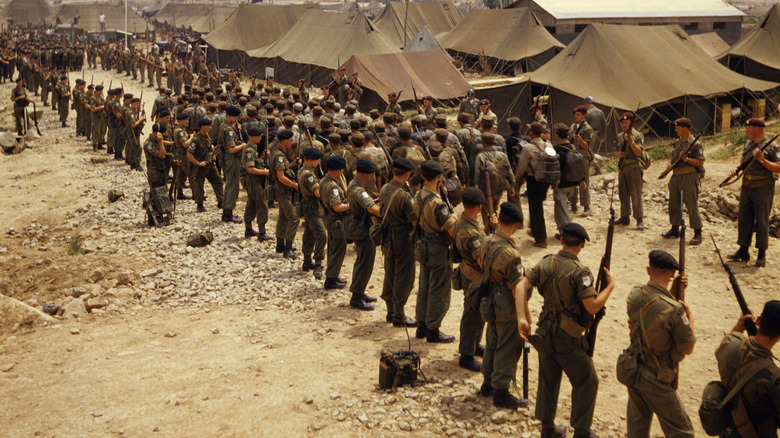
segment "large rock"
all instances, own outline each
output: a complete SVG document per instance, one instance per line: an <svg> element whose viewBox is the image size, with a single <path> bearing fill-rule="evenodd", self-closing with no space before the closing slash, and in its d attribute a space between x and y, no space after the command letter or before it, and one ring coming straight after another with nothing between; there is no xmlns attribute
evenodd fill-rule
<svg viewBox="0 0 780 438"><path fill-rule="evenodd" d="M31 327L39 325L46 325L55 323L56 319L52 318L41 311L15 299L4 295L0 295L0 333L9 332L17 329L20 327Z"/></svg>
<svg viewBox="0 0 780 438"><path fill-rule="evenodd" d="M79 319L87 317L88 314L86 306L84 301L80 299L69 299L61 306L63 310L63 316L66 318L70 318Z"/></svg>

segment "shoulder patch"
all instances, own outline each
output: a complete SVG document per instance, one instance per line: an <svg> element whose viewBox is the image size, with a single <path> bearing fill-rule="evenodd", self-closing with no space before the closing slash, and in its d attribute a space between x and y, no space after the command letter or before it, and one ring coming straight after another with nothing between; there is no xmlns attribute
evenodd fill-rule
<svg viewBox="0 0 780 438"><path fill-rule="evenodd" d="M333 188L332 190L333 196L337 196L339 195L339 191L338 188Z"/></svg>
<svg viewBox="0 0 780 438"><path fill-rule="evenodd" d="M278 156L277 161L279 164L283 164L284 163L284 159L282 155Z"/></svg>
<svg viewBox="0 0 780 438"><path fill-rule="evenodd" d="M361 193L361 197L365 199L368 199L369 198L369 194L365 191Z"/></svg>
<svg viewBox="0 0 780 438"><path fill-rule="evenodd" d="M583 286L587 288L591 286L593 284L592 279L592 278L589 272L585 272L582 276L582 282Z"/></svg>
<svg viewBox="0 0 780 438"><path fill-rule="evenodd" d="M482 241L478 235L474 235L471 239L474 250L476 250L480 248L482 244Z"/></svg>
<svg viewBox="0 0 780 438"><path fill-rule="evenodd" d="M313 175L309 175L307 179L309 181L307 182L314 183L315 181L314 177Z"/></svg>

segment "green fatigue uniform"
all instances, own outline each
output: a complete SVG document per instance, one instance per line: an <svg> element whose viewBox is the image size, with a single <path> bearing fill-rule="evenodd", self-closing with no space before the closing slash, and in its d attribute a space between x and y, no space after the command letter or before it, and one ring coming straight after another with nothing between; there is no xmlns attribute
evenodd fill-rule
<svg viewBox="0 0 780 438"><path fill-rule="evenodd" d="M460 277L460 282L463 286L464 296L463 313L460 325L459 352L461 356L474 356L482 336L485 323L479 311L479 287L469 287L470 283L482 281L483 272L477 261L477 253L483 245L485 234L479 226L476 220L473 220L465 215L461 215L456 221L455 226L454 248L457 252L455 257L461 261L457 273Z"/></svg>
<svg viewBox="0 0 780 438"><path fill-rule="evenodd" d="M115 106L115 115L117 131L115 142L116 142L115 149L115 158L120 159L123 157L127 140L127 129L124 120L124 110L130 106L124 104L119 99Z"/></svg>
<svg viewBox="0 0 780 438"><path fill-rule="evenodd" d="M253 220L257 220L260 235L266 234L266 226L268 219L268 204L267 206L264 184L265 177L253 174L247 172L244 178L244 183L247 193L247 199L245 207L244 220L245 225L249 227ZM265 164L258 154L257 146L248 141L242 152L242 165L245 170L251 167L261 170L265 168Z"/></svg>
<svg viewBox="0 0 780 438"><path fill-rule="evenodd" d="M287 186L283 184L278 180L277 171L282 170L287 178L291 181L296 181L295 174L291 167L284 150L280 148L273 153L270 162L270 174L274 189L275 199L279 204L279 213L276 228L276 239L284 239L286 247L291 247L299 224L299 219L296 214L292 201L292 197L295 189Z"/></svg>
<svg viewBox="0 0 780 438"><path fill-rule="evenodd" d="M352 299L358 299L364 295L374 267L376 247L367 234L364 239L355 242L356 259L353 268L350 290L352 294ZM375 204L374 199L369 194L366 187L358 178L354 178L350 183L347 189L347 202L349 206L348 214L364 222L367 228L370 224L371 215L367 210Z"/></svg>
<svg viewBox="0 0 780 438"><path fill-rule="evenodd" d="M48 106L49 95L52 89L51 84L50 78L51 74L50 71L42 72L41 91L41 95L42 99L41 99L44 106Z"/></svg>
<svg viewBox="0 0 780 438"><path fill-rule="evenodd" d="M689 226L695 230L702 230L702 223L698 205L700 178L700 168L699 168L681 160L673 169L673 174L668 185L670 193L669 198L669 214L670 222L673 227L680 226L683 213L680 208L680 191L682 191L683 201L689 213ZM675 144L675 148L671 156L671 162L676 161L683 151L688 149L695 137L691 135L686 141L678 140ZM698 141L689 149L688 158L705 160L702 144Z"/></svg>
<svg viewBox="0 0 780 438"><path fill-rule="evenodd" d="M218 203L221 203L223 199L223 182L218 172L214 163L214 155L211 149L211 142L207 135L197 133L193 138L187 150L197 161L204 161L208 164L203 167L192 165L192 177L196 183L192 186L193 196L197 205L202 205L204 200L204 184L205 180L209 181L215 194Z"/></svg>
<svg viewBox="0 0 780 438"><path fill-rule="evenodd" d="M133 50L128 54L129 60L130 71L134 80L136 80L138 76L137 72L138 66L138 60L135 51Z"/></svg>
<svg viewBox="0 0 780 438"><path fill-rule="evenodd" d="M398 114L402 114L402 109L399 103L388 103L385 108L384 113L392 112Z"/></svg>
<svg viewBox="0 0 780 438"><path fill-rule="evenodd" d="M300 207L304 220L304 232L302 238L302 250L304 262L312 260L312 255L315 264L320 265L325 256L325 247L327 239L326 231L323 219L323 209L313 191L320 189L320 185L314 169L305 164L299 169L297 180L301 196Z"/></svg>
<svg viewBox="0 0 780 438"><path fill-rule="evenodd" d="M320 182L320 200L324 207L325 212L323 221L327 230L327 265L325 273L326 279L334 280L338 279L345 255L347 246L341 227L344 212L339 213L334 211L331 207L346 202L346 190L344 186L343 179L334 180L330 175L326 175Z"/></svg>
<svg viewBox="0 0 780 438"><path fill-rule="evenodd" d="M102 97L93 93L90 97L89 102L90 107L89 114L91 121L91 137L93 148L96 148L102 143L104 127L102 115L105 113L101 110L95 111L92 110L104 105L104 101Z"/></svg>
<svg viewBox="0 0 780 438"><path fill-rule="evenodd" d="M749 248L754 230L756 237L756 248L765 251L768 247L768 238L769 218L772 210L775 182L775 175L754 158L749 166L743 171L742 184L738 213L738 243L741 248ZM753 157L753 150L765 146L769 139L765 137L757 144L748 140L743 150L743 161ZM773 162L780 161L780 150L774 142L764 150L765 160Z"/></svg>
<svg viewBox="0 0 780 438"><path fill-rule="evenodd" d="M527 276L531 284L537 287L544 300L543 308L538 322L535 336L539 341L539 346L534 343L539 355L539 378L535 416L543 422L555 422L562 372L566 373L572 385L572 398L571 426L578 430L589 430L592 422L599 382L591 357L587 355L588 343L585 335L594 318L584 307L581 300L597 296L594 278L589 269L582 264L575 254L562 250L555 254L548 254L528 272Z"/></svg>
<svg viewBox="0 0 780 438"><path fill-rule="evenodd" d="M173 153L174 160L180 161L178 168L174 163L174 173L176 176L175 184L179 193L181 193L182 189L187 181L189 180L190 186L193 186L194 182L191 177L191 173L192 163L188 160L186 154L187 150L182 143L187 140L188 136L186 129L178 125L175 126L173 133L174 144Z"/></svg>
<svg viewBox="0 0 780 438"><path fill-rule="evenodd" d="M562 177L557 189L553 190L554 210L554 218L559 231L563 225L572 221L571 205L569 200L574 192L578 189L579 181L569 181L564 178L566 170L566 161L568 153L575 153L576 149L572 144L567 141L563 141L554 146L555 151L558 153Z"/></svg>
<svg viewBox="0 0 780 438"><path fill-rule="evenodd" d="M58 83L58 74L52 72L49 76L49 90L51 90L52 96L52 100L51 104L52 106L52 110L57 110L58 102L59 97L56 90Z"/></svg>
<svg viewBox="0 0 780 438"><path fill-rule="evenodd" d="M479 106L479 100L474 97L467 97L461 101L459 108L458 113L466 113L472 115L472 120L476 120L478 116L480 111Z"/></svg>
<svg viewBox="0 0 780 438"><path fill-rule="evenodd" d="M126 141L126 161L131 167L140 166L140 161L141 157L140 153L139 136L136 131L132 126L138 119L138 116L131 106L127 106L122 108L122 118L121 122Z"/></svg>
<svg viewBox="0 0 780 438"><path fill-rule="evenodd" d="M758 343L754 336L746 337L743 333L733 332L725 336L715 353L721 381L730 388L738 382L744 372L759 361L768 359L770 363L755 375L739 392L731 404L731 414L726 420L730 432L721 436L735 438L752 436L761 437L777 437L777 430L780 423L780 368L773 361L772 351ZM740 428L734 425L740 423Z"/></svg>
<svg viewBox="0 0 780 438"><path fill-rule="evenodd" d="M414 284L415 272L415 263L414 258L409 256L413 253L412 236L414 229L412 222L417 221L418 217L414 208L412 195L405 190L404 186L394 179L382 187L379 198L383 223L388 231L381 247L384 258L384 277L381 297L387 304L388 313L396 318L405 316L404 308Z"/></svg>
<svg viewBox="0 0 780 438"><path fill-rule="evenodd" d="M69 112L69 107L68 103L70 99L68 95L71 91L70 90L70 86L62 82L59 82L55 90L58 100L59 119L62 124L66 124Z"/></svg>
<svg viewBox="0 0 780 438"><path fill-rule="evenodd" d="M344 173L345 177L350 181L355 178L357 162L360 159L366 159L371 161L377 167L378 171L381 167L375 155L367 152L364 148L361 147L349 149L345 157L347 164ZM365 185L365 187L371 197L376 199L379 195L376 174L372 174L369 178Z"/></svg>
<svg viewBox="0 0 780 438"><path fill-rule="evenodd" d="M617 151L627 153L624 158L619 159L618 166L619 171L618 180L618 192L620 203L620 219L628 219L633 209L633 216L637 222L643 222L643 216L642 189L643 187L643 169L638 157L625 140L624 134L622 131L617 138ZM644 146L644 137L642 133L632 128L631 135L636 145L643 149Z"/></svg>
<svg viewBox="0 0 780 438"><path fill-rule="evenodd" d="M235 209L237 199L239 190L239 181L241 165L241 152L234 153L230 153L228 149L236 146L237 140L234 125L226 123L221 123L219 131L217 144L223 156L223 172L225 185L224 192L223 209L227 211L231 211Z"/></svg>
<svg viewBox="0 0 780 438"><path fill-rule="evenodd" d="M140 84L144 84L145 82L146 70L147 68L145 60L145 59L140 51L137 55L139 69L140 77Z"/></svg>
<svg viewBox="0 0 780 438"><path fill-rule="evenodd" d="M155 69L154 64L154 58L150 53L147 58L147 62L146 66L147 66L148 85L150 88L153 87L153 77ZM159 89L159 84L158 87Z"/></svg>
<svg viewBox="0 0 780 438"><path fill-rule="evenodd" d="M167 186L167 157L161 159L157 156L159 149L159 145L152 132L146 140L143 147L146 158L148 180L151 188L163 186Z"/></svg>
<svg viewBox="0 0 780 438"><path fill-rule="evenodd" d="M83 114L84 134L87 138L87 140L91 140L92 128L92 123L91 110L87 106L90 102L93 95L95 91L91 92L88 91L82 95L82 103L81 105Z"/></svg>
<svg viewBox="0 0 780 438"><path fill-rule="evenodd" d="M696 340L689 324L686 312L682 305L674 299L665 287L650 280L645 286L635 286L627 299L631 344L629 348L639 353L639 373L635 383L628 386L627 427L628 437L648 437L654 412L657 416L665 437L694 437L693 426L676 391L678 384L679 362L685 357L683 352L693 347Z"/></svg>
<svg viewBox="0 0 780 438"><path fill-rule="evenodd" d="M82 102L85 92L76 86L72 91L72 103L71 108L75 110L76 114L76 135L84 135L84 115Z"/></svg>
<svg viewBox="0 0 780 438"><path fill-rule="evenodd" d="M415 195L415 212L419 218L419 226L422 232L416 244L415 253L420 264L420 272L416 308L416 321L429 332L438 331L449 307L451 290L452 263L451 250L452 239L447 230L455 224L455 219L449 211L447 206L437 193L425 186Z"/></svg>
<svg viewBox="0 0 780 438"><path fill-rule="evenodd" d="M24 87L20 88L15 87L12 91L11 96L12 99L21 96L25 96L25 99L20 99L14 102L13 106L16 125L15 125L17 133L20 135L26 134L25 119L26 115L25 113L25 109L28 103Z"/></svg>
<svg viewBox="0 0 780 438"><path fill-rule="evenodd" d="M193 83L192 64L188 62L184 62L182 66L182 81L184 85L190 85L190 87Z"/></svg>
<svg viewBox="0 0 780 438"><path fill-rule="evenodd" d="M218 77L219 73L217 72L215 67L215 69L211 70L208 71L208 84L211 92L216 94L216 91L218 87L219 89L220 83Z"/></svg>
<svg viewBox="0 0 780 438"><path fill-rule="evenodd" d="M162 72L163 68L161 58L157 57L154 62L155 66L154 67L155 80L158 88L162 87Z"/></svg>
<svg viewBox="0 0 780 438"><path fill-rule="evenodd" d="M107 153L111 154L115 154L115 158L121 156L121 151L117 154L116 150L118 139L118 121L115 114L118 110L119 102L115 97L107 99L105 106L105 118L107 129Z"/></svg>
<svg viewBox="0 0 780 438"><path fill-rule="evenodd" d="M488 221L488 214L497 213L503 195L506 190L514 187L515 183L515 176L509 163L508 156L503 152L490 148L482 151L475 157L474 178L475 186L481 190L486 198L486 202L483 206L481 211L483 224L487 227ZM487 200L488 194L487 187L486 172L490 176L489 180L492 198L493 198L493 211L489 211Z"/></svg>
<svg viewBox="0 0 780 438"><path fill-rule="evenodd" d="M594 155L590 148L591 145L595 144L595 140L596 134L587 121L583 121L578 135L590 146L586 151L580 146L578 141L573 141L573 135L576 131L579 125L575 123L571 123L570 130L569 140L577 149L577 150L587 158L589 162L593 161ZM570 191L569 199L573 210L577 211L578 194L579 200L582 205L584 210L590 210L590 184L589 180L590 174L590 166L585 178L587 186L585 189L576 188Z"/></svg>
<svg viewBox="0 0 780 438"><path fill-rule="evenodd" d="M486 238L476 254L486 272L478 279L490 281L489 294L480 298L479 310L483 319L487 324L485 349L482 367L484 382L497 390L506 390L514 379L523 343L518 331L515 301L512 291L522 278L524 273L519 252L513 238L500 232ZM476 288L478 293L480 288Z"/></svg>

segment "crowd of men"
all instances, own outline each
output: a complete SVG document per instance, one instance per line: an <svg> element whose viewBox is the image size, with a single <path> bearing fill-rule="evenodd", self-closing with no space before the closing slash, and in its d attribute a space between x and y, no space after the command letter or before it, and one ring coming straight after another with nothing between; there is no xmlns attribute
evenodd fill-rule
<svg viewBox="0 0 780 438"><path fill-rule="evenodd" d="M386 304L386 322L396 327L416 328L415 336L430 343L454 343L455 337L440 330L449 308L452 289L464 291L459 338L459 366L484 374L480 393L499 407L518 408L530 403L509 393L524 341L531 340L539 355L539 380L535 416L542 421L542 437L565 437L566 428L554 423L562 374L566 374L573 386L571 421L575 437L590 437L599 379L588 351L587 333L616 286L610 271L593 272L577 258L591 238L583 226L573 221L580 204L583 218L592 214L589 181L594 152L602 141L607 121L590 96L572 110L572 123L549 126L538 103L528 109L533 122L523 127L518 117L508 119L509 137L500 136L489 101L476 99L472 89L463 101L454 126L433 107L434 99L426 95L414 116L406 119L393 92L386 106L362 113L353 88L342 69L337 77L338 96L310 97L303 79L297 89L281 89L270 77L261 85L252 77L245 93L237 77L225 78L195 50L184 59L152 49L146 55L132 47L88 45L84 49L89 67L115 70L158 90L148 120L139 96L77 79L71 90L68 76L54 70L52 107L58 107L61 125L68 128L69 108L76 111L76 135L140 172L145 161L150 188L173 185L177 199L191 199L183 190L189 186L198 213L207 212L204 182L208 180L223 223L244 224L244 236L276 242L276 252L293 261L302 255L302 271L308 271L328 289L350 288L349 307L370 312L378 299L366 293L378 247L382 253L385 273L380 297ZM655 414L666 436L693 436L693 426L676 391L680 361L694 350L694 315L669 284L678 275L677 288L688 285L674 256L656 249L648 255L648 284L633 288L628 303L631 346L639 357L639 370L628 384L627 426L629 437L647 437ZM747 124L748 140L739 163L753 159L742 172L738 249L730 258L747 262L753 232L758 250L756 266L765 266L769 215L780 158L776 145L766 145L763 120L751 119ZM683 117L674 122L679 139L670 158L669 230L662 237L679 239L684 203L694 232L690 245L702 243L702 224L697 205L704 163L703 147L691 137L691 121ZM639 232L643 230L642 175L646 166L643 135L634 126L635 113L621 115L617 149L620 216L615 224L627 226L633 214ZM729 335L718 352L721 375L726 385L756 358L771 357L771 349L780 339L780 301L769 301L757 322L757 336ZM747 421L759 431L775 431L780 410L780 371L772 363L739 395ZM554 198L555 238L561 249L533 264L524 264L514 234L526 224L520 199L527 196L528 232L536 247L547 248L548 241L543 204L549 192ZM12 98L15 106L38 88L21 68ZM529 301L534 287L545 302L533 336ZM348 244L354 244L356 255L350 280L340 277ZM407 315L405 308L418 277L415 316ZM268 209L279 208L274 237L268 231ZM248 195L242 218L235 214L241 186ZM743 422L730 422L734 436L749 436ZM146 121L154 123L148 137L141 138ZM294 244L303 218L300 253ZM733 331L741 332L748 317L742 318ZM605 281L597 291L595 278L603 274ZM463 203L459 216L453 208Z"/></svg>

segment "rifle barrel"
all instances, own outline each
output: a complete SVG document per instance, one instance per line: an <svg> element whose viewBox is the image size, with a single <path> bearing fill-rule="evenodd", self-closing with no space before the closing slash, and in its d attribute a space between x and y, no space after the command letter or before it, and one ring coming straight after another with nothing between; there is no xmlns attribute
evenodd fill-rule
<svg viewBox="0 0 780 438"><path fill-rule="evenodd" d="M735 273L731 267L724 261L722 255L711 232L710 236L715 247L716 252L724 269L728 275L731 286L739 305L742 315L753 314L749 308L736 278ZM746 319L744 325L748 334L752 336L756 335L758 331L754 321L750 319Z"/></svg>

